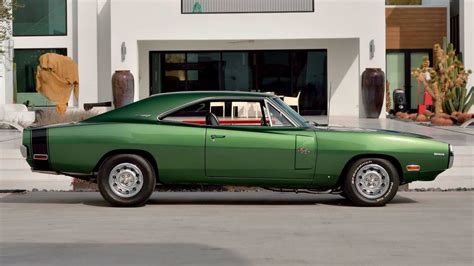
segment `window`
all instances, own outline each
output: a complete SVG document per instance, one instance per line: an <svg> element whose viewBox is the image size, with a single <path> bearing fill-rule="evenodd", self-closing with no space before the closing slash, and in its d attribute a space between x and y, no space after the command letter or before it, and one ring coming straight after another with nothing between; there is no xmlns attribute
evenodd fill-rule
<svg viewBox="0 0 474 266"><path fill-rule="evenodd" d="M402 50L387 50L386 59L386 69L387 85L392 97L394 89L401 89L405 90L406 101L411 111L416 112L418 105L424 103L424 91L423 87L410 73L411 69L421 66L424 57L428 57L432 63L432 51L429 49L404 49ZM394 109L393 102L393 98L390 103L392 111Z"/></svg>
<svg viewBox="0 0 474 266"><path fill-rule="evenodd" d="M15 53L14 60L16 71L15 82L16 80L15 93L15 98L17 103L23 103L27 102L31 105L41 106L48 105L53 105L44 97L36 91L36 69L39 63L39 57L46 53L55 53L63 55L67 55L67 48L58 48L56 49L15 49L14 52Z"/></svg>
<svg viewBox="0 0 474 266"><path fill-rule="evenodd" d="M188 51L150 52L150 94L177 91L206 90L239 91L245 91L268 92L283 97L289 97L298 98L298 108L303 115L319 115L327 113L327 50L249 50L247 51Z"/></svg>
<svg viewBox="0 0 474 266"><path fill-rule="evenodd" d="M66 0L18 0L18 4L23 7L14 10L13 33L14 36L56 36L67 35L66 3Z"/></svg>
<svg viewBox="0 0 474 266"><path fill-rule="evenodd" d="M192 53L166 53L162 55L163 68L164 74L162 92L185 91L210 90L219 90L219 75L220 53L194 52Z"/></svg>
<svg viewBox="0 0 474 266"><path fill-rule="evenodd" d="M268 13L291 12L314 12L314 0L270 0L272 1L264 0L227 0L223 1L209 0L181 0L181 10L182 14L217 13Z"/></svg>
<svg viewBox="0 0 474 266"><path fill-rule="evenodd" d="M265 126L269 125L268 120L264 119L262 114L263 106L263 101L224 100L213 100L199 103L186 107L165 117L163 121L170 121L193 124L199 124L203 125L206 124L206 117L210 112L218 118L220 125L233 126L231 125L248 126Z"/></svg>
<svg viewBox="0 0 474 266"><path fill-rule="evenodd" d="M422 5L422 0L386 0L386 5Z"/></svg>
<svg viewBox="0 0 474 266"><path fill-rule="evenodd" d="M281 126L285 127L292 126L292 124L283 114L270 104L268 105L270 118L268 119L271 121L271 125L280 127Z"/></svg>

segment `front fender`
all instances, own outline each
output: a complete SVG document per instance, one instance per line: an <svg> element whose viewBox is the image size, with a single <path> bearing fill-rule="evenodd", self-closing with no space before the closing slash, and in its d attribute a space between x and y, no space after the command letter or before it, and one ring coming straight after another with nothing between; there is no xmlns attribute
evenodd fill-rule
<svg viewBox="0 0 474 266"><path fill-rule="evenodd" d="M318 157L315 180L315 185L320 186L331 187L336 185L343 172L344 168L353 158L362 156L373 157L390 157L395 159L399 163L403 182L411 182L417 180L432 180L440 173L448 168L449 154L449 145L429 138L414 137L401 134L373 132L350 132L328 131L318 131ZM420 165L420 171L414 172L407 170L406 165Z"/></svg>

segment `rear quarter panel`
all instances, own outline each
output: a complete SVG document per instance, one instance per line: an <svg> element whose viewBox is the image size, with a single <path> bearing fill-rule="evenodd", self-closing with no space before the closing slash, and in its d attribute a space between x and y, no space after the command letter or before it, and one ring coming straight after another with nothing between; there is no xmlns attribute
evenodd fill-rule
<svg viewBox="0 0 474 266"><path fill-rule="evenodd" d="M50 161L52 170L63 172L89 173L94 171L96 166L103 156L110 152L120 150L138 150L147 152L153 156L158 164L159 176L170 178L190 178L203 177L205 129L197 127L184 127L180 126L139 123L107 123L93 124L85 123L72 126L50 128L48 133L49 137Z"/></svg>

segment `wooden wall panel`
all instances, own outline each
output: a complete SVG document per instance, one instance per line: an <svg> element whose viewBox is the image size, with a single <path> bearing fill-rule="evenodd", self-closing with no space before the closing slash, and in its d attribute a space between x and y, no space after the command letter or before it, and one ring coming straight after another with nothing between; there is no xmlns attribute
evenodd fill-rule
<svg viewBox="0 0 474 266"><path fill-rule="evenodd" d="M386 8L386 49L417 49L432 48L435 43L442 44L443 37L447 36L447 8L440 7L432 8L428 7L404 8L399 7L395 8Z"/></svg>

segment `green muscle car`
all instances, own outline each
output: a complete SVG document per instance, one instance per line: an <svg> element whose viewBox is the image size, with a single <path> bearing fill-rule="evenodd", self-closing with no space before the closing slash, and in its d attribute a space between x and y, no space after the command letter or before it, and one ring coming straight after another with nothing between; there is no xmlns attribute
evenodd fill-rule
<svg viewBox="0 0 474 266"><path fill-rule="evenodd" d="M263 93L231 92L205 92L163 93L88 119L78 123L26 129L23 134L22 152L33 171L62 174L82 179L96 181L103 197L111 204L117 206L135 206L144 204L149 198L157 185L227 185L254 186L283 191L324 192L339 193L358 206L382 206L394 197L399 185L421 180L433 180L439 174L452 166L453 156L451 145L420 135L383 130L335 128L308 122L276 96Z"/></svg>

